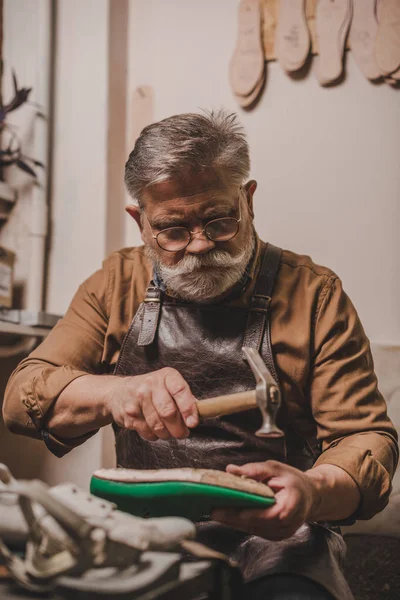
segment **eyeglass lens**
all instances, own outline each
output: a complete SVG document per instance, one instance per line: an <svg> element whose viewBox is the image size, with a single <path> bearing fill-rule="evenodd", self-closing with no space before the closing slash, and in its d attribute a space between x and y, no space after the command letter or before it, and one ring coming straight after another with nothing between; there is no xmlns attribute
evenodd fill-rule
<svg viewBox="0 0 400 600"><path fill-rule="evenodd" d="M239 223L237 219L228 217L226 218L216 219L208 223L204 230L205 235L212 241L228 241L234 237L237 233L239 228ZM178 251L184 249L190 242L190 231L184 227L173 227L162 231L157 236L157 244L163 249L169 251Z"/></svg>

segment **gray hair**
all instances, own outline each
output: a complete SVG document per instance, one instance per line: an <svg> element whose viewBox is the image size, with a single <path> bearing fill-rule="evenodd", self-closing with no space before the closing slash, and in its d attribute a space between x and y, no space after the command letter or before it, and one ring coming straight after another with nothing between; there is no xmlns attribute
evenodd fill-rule
<svg viewBox="0 0 400 600"><path fill-rule="evenodd" d="M248 176L250 169L249 149L244 130L236 115L221 109L201 114L191 113L176 115L150 125L143 129L125 165L125 183L128 191L134 201L141 205L145 188L151 185L190 174L214 169L219 171L230 185L241 185Z"/></svg>

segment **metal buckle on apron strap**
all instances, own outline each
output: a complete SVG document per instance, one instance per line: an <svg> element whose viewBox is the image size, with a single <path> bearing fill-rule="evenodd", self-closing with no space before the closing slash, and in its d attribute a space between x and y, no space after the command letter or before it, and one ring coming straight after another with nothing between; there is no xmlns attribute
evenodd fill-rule
<svg viewBox="0 0 400 600"><path fill-rule="evenodd" d="M147 289L145 298L143 304L144 308L140 332L138 340L138 346L147 346L152 344L155 338L160 313L161 303L161 290L157 287L151 284L150 284Z"/></svg>
<svg viewBox="0 0 400 600"><path fill-rule="evenodd" d="M144 297L144 302L160 302L160 297L161 295L160 290L157 286L150 284L147 289L146 292L145 299Z"/></svg>
<svg viewBox="0 0 400 600"><path fill-rule="evenodd" d="M258 294L254 294L252 297L251 301L250 310L253 311L268 311L269 308L271 303L271 297Z"/></svg>

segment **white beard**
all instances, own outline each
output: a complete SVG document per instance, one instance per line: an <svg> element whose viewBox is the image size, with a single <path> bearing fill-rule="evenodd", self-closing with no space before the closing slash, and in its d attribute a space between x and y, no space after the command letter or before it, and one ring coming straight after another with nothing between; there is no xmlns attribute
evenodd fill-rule
<svg viewBox="0 0 400 600"><path fill-rule="evenodd" d="M153 249L146 247L146 253L155 266L158 273L170 294L177 298L188 301L209 302L223 294L237 283L243 275L254 250L255 242L253 232L251 238L236 256L231 256L227 251L214 249L203 255L189 255L183 258L178 264L171 267L163 264L157 254Z"/></svg>

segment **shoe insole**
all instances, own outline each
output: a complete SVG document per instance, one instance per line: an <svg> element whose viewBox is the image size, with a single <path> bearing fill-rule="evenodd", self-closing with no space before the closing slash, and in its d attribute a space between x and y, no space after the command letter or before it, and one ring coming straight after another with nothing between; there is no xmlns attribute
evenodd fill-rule
<svg viewBox="0 0 400 600"><path fill-rule="evenodd" d="M384 4L384 0L376 0L377 4L376 6L376 10L377 22L380 23L383 17ZM399 79L400 81L400 68L395 71L391 73L389 79L387 79L388 82L392 84L396 84Z"/></svg>
<svg viewBox="0 0 400 600"><path fill-rule="evenodd" d="M380 0L378 7L378 19L379 23L378 28L375 46L375 50L376 60L383 75L390 75L398 70L400 66L400 0Z"/></svg>
<svg viewBox="0 0 400 600"><path fill-rule="evenodd" d="M229 72L231 86L234 94L242 96L247 96L254 90L262 77L263 73L265 60L262 40L261 23L262 25L260 6L259 0L241 0L239 7L238 20L238 36L236 46L230 64Z"/></svg>
<svg viewBox="0 0 400 600"><path fill-rule="evenodd" d="M376 0L353 0L353 15L349 35L349 40L352 54L360 69L366 78L372 80L378 79L382 75L375 56L375 44L378 28L378 24L376 12Z"/></svg>
<svg viewBox="0 0 400 600"><path fill-rule="evenodd" d="M305 0L279 0L278 22L275 37L275 53L280 64L285 71L290 72L298 70L304 65L310 50L310 37L305 12Z"/></svg>
<svg viewBox="0 0 400 600"><path fill-rule="evenodd" d="M266 76L265 73L253 91L247 96L242 96L235 94L235 97L239 105L243 108L248 108L253 107L261 95L266 81Z"/></svg>
<svg viewBox="0 0 400 600"><path fill-rule="evenodd" d="M317 77L321 85L326 85L335 81L339 78L343 70L343 57L348 30L351 22L352 12L352 7L351 0L319 0L317 4L316 13L316 30L319 55L317 63Z"/></svg>
<svg viewBox="0 0 400 600"><path fill-rule="evenodd" d="M90 490L92 494L115 503L120 510L142 517L181 516L197 522L209 516L213 508L220 507L255 508L266 508L275 503L272 489L261 483L222 472L198 469L177 469L154 471L142 471L126 469L103 469L95 472L91 480Z"/></svg>

